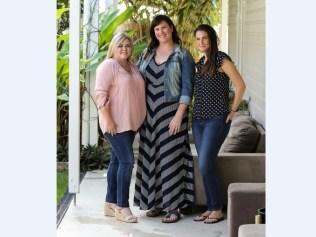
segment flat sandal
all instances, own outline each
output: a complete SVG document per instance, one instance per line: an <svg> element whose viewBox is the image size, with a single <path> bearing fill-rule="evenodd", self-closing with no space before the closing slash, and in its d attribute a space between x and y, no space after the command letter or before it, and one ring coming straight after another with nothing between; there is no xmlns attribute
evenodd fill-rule
<svg viewBox="0 0 316 237"><path fill-rule="evenodd" d="M154 209L147 211L146 214L147 217L156 217L160 216L163 212L162 209Z"/></svg>
<svg viewBox="0 0 316 237"><path fill-rule="evenodd" d="M197 222L202 221L203 221L208 218L208 214L207 216L201 214L201 215L194 217L194 219L193 220Z"/></svg>
<svg viewBox="0 0 316 237"><path fill-rule="evenodd" d="M181 218L181 214L177 211L170 211L172 212L168 212L167 215L164 216L166 217L162 218L162 221L161 219L162 223L174 223L178 222ZM170 217L171 218L172 215L175 215L176 218L175 219L169 219ZM168 218L168 219L165 219L166 218Z"/></svg>
<svg viewBox="0 0 316 237"><path fill-rule="evenodd" d="M202 215L207 212L212 212L210 211L205 211L205 212L195 217L194 218L193 220L198 222L199 221L205 221L203 220L207 219L207 217L211 214L207 215Z"/></svg>
<svg viewBox="0 0 316 237"><path fill-rule="evenodd" d="M224 220L224 216L218 217L212 217L208 216L204 221L205 224L214 224L219 222L223 220Z"/></svg>

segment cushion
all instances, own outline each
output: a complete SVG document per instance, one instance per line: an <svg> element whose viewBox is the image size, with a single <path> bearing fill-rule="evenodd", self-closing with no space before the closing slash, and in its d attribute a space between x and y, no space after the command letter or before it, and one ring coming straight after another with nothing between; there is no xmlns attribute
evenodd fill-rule
<svg viewBox="0 0 316 237"><path fill-rule="evenodd" d="M230 130L227 137L221 147L220 152L224 152L245 153L252 153L256 151L256 147L260 136L259 130L258 132L255 122L251 117L247 115L243 114L236 116L232 122Z"/></svg>
<svg viewBox="0 0 316 237"><path fill-rule="evenodd" d="M243 224L245 225L241 225L238 230L238 237L265 237L265 225L263 224Z"/></svg>

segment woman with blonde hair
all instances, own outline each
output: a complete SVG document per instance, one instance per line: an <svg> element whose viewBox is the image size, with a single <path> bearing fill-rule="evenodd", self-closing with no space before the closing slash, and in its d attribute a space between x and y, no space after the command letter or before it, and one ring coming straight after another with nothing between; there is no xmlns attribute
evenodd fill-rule
<svg viewBox="0 0 316 237"><path fill-rule="evenodd" d="M109 46L106 59L98 66L96 73L96 81L95 92L99 118L99 122L101 129L112 148L112 155L107 173L107 189L104 210L106 216L116 217L116 219L124 222L133 223L137 222L137 218L134 216L129 207L129 190L134 160L132 144L136 133L144 120L146 112L144 82L137 68L131 61L131 57L133 49L132 41L125 33L121 33L114 36Z"/></svg>

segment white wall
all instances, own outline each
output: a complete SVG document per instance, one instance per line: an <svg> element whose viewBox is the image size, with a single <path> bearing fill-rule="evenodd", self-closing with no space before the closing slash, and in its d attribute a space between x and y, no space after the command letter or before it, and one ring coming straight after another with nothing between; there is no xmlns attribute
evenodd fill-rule
<svg viewBox="0 0 316 237"><path fill-rule="evenodd" d="M265 0L229 0L228 29L228 52L234 61L245 81L247 86L247 89L245 95L245 99L250 99L250 104L249 108L252 116L265 127Z"/></svg>

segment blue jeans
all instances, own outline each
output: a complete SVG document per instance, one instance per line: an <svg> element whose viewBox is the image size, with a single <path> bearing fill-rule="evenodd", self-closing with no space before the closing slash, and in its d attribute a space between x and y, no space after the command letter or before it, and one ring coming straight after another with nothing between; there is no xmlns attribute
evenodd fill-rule
<svg viewBox="0 0 316 237"><path fill-rule="evenodd" d="M198 159L199 169L203 178L204 187L206 194L207 204L208 210L221 210L222 206L221 195L219 185L219 179L216 173L216 160L219 150L227 135L229 131L231 122L226 123L227 114L225 114L220 116L209 119L203 120L193 120L192 129L194 140L198 155Z"/></svg>
<svg viewBox="0 0 316 237"><path fill-rule="evenodd" d="M129 207L129 190L131 179L134 161L133 149L132 145L135 137L135 132L131 131L126 132L118 133L112 136L111 134L105 132L105 136L111 145L112 149L112 155L108 169L107 174L107 192L105 201L110 203L114 203L121 207Z"/></svg>

